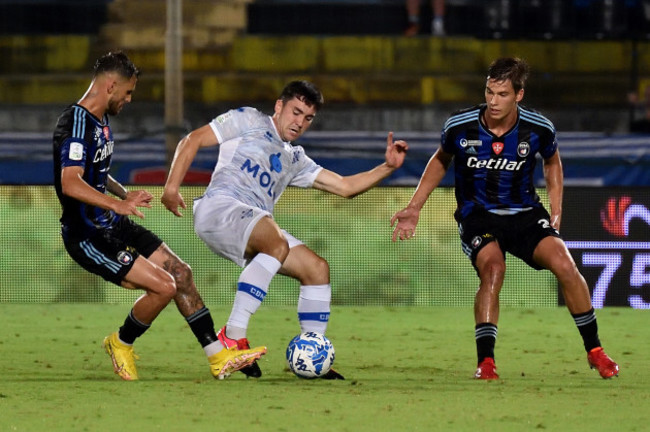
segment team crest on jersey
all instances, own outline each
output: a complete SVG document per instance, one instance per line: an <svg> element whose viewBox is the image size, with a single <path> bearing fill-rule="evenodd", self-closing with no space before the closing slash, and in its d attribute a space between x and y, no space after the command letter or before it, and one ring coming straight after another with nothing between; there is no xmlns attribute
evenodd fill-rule
<svg viewBox="0 0 650 432"><path fill-rule="evenodd" d="M130 264L133 260L133 256L127 251L119 251L117 255L117 259L122 265L126 265Z"/></svg>
<svg viewBox="0 0 650 432"><path fill-rule="evenodd" d="M526 142L520 142L517 149L517 152L520 157L526 157L530 152L530 145Z"/></svg>
<svg viewBox="0 0 650 432"><path fill-rule="evenodd" d="M504 143L500 142L493 142L492 145L493 152L497 155L501 154L504 148Z"/></svg>
<svg viewBox="0 0 650 432"><path fill-rule="evenodd" d="M106 140L109 141L110 139L110 130L108 126L104 126L103 129L103 133Z"/></svg>
<svg viewBox="0 0 650 432"><path fill-rule="evenodd" d="M279 173L282 171L282 167L281 158L280 160L281 153L276 153L278 154L273 154L269 156L270 168L271 172L275 171Z"/></svg>

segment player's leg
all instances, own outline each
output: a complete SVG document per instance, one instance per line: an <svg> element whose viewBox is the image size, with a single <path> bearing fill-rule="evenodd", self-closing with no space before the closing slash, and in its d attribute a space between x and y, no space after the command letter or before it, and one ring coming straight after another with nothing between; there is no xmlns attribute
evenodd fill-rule
<svg viewBox="0 0 650 432"><path fill-rule="evenodd" d="M258 208L249 206L229 197L204 198L194 202L194 227L197 234L206 245L215 253L243 267L231 313L231 323L244 325L242 327L226 325L217 333L218 341L207 346L208 350L214 353L209 356L212 373L218 373L219 378L229 375L232 371L241 369L249 376L259 377L261 372L254 361L267 351L265 347L258 347L250 351L259 354L254 358L250 356L245 363L237 363L236 367L219 370L223 357L238 352L248 352L250 346L245 336L249 319L261 303L272 277L278 271L272 267L280 267L280 263L273 263L278 260L264 252L277 253L282 250L282 239L280 231L272 220L269 213ZM273 244L280 243L280 247L273 251L272 247L256 255L253 251L249 250L251 262L247 262L246 253L250 238L251 242L250 250L263 241L266 234ZM245 367L252 364L255 368ZM257 283L262 288L256 288Z"/></svg>
<svg viewBox="0 0 650 432"><path fill-rule="evenodd" d="M280 270L281 274L294 278L300 282L300 294L298 302L298 317L302 333L310 331L325 334L330 317L331 289L329 264L325 259L319 256L290 234L285 231L285 236L288 240L290 251ZM320 378L330 380L345 380L344 376L335 370L331 369Z"/></svg>
<svg viewBox="0 0 650 432"><path fill-rule="evenodd" d="M214 322L209 310L205 305L195 285L191 268L174 253L164 242L148 259L160 266L173 276L176 283L176 293L174 301L179 311L185 318L191 330L201 345L208 359L219 352L225 347L219 342L214 326Z"/></svg>
<svg viewBox="0 0 650 432"><path fill-rule="evenodd" d="M122 286L129 289L140 289L146 291L135 303L120 329L105 338L103 344L104 348L111 358L115 373L125 380L138 380L138 375L135 363L136 356L133 352L133 345L136 339L146 332L153 321L172 299L176 292L176 285L170 274L142 256L136 256L131 265L130 269L121 282Z"/></svg>
<svg viewBox="0 0 650 432"><path fill-rule="evenodd" d="M609 378L618 374L619 368L603 351L598 334L598 326L595 311L592 306L591 300L587 283L579 271L563 240L554 236L549 236L542 239L537 246L533 254L533 260L541 266L550 270L558 280L567 306L582 337L585 349L588 354L588 362L592 368L597 368L603 378Z"/></svg>
<svg viewBox="0 0 650 432"><path fill-rule="evenodd" d="M271 217L265 216L255 223L247 242L245 255L253 257L243 270L238 280L238 287L228 321L218 334L219 343L226 348L249 349L250 345L247 336L247 331L250 319L260 306L266 295L271 281L280 268L282 262L286 257L289 248L280 228ZM262 374L258 363L254 361L240 370L249 377L259 378Z"/></svg>
<svg viewBox="0 0 650 432"><path fill-rule="evenodd" d="M281 274L294 278L300 282L300 293L297 309L301 332L311 331L323 334L326 332L330 314L331 292L329 265L326 260L319 256L302 243L290 236L294 244L280 270Z"/></svg>
<svg viewBox="0 0 650 432"><path fill-rule="evenodd" d="M230 316L227 323L227 330L226 334L228 338L237 339L245 338L250 318L258 309L266 295L271 281L280 268L282 263L286 258L289 252L288 244L281 230L271 217L263 217L256 224L251 233L247 243L246 255L253 257L239 276L237 291Z"/></svg>
<svg viewBox="0 0 650 432"><path fill-rule="evenodd" d="M497 379L494 353L498 329L499 311L499 297L505 275L506 266L503 252L497 241L491 241L486 243L478 250L474 263L480 282L475 298L474 308L475 324L475 336L477 351L477 357L478 367L474 377L480 379Z"/></svg>

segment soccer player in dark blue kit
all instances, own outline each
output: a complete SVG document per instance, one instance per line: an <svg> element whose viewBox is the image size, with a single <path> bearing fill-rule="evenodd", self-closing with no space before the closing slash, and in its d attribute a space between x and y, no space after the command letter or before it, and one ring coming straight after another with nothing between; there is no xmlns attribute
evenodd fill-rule
<svg viewBox="0 0 650 432"><path fill-rule="evenodd" d="M115 373L125 380L138 380L133 349L134 340L146 331L160 312L173 300L205 351L213 377L221 379L253 362L266 352L266 347L244 350L224 348L218 340L210 313L196 289L190 267L185 263L155 234L132 221L129 216L145 217L138 207L151 207L152 194L144 190L129 191L109 175L114 142L108 116L117 115L131 99L139 74L138 70L123 52L113 52L100 57L95 64L93 78L88 90L78 102L66 108L59 118L53 137L54 176L56 192L62 206L61 228L64 245L70 256L84 269L124 288L144 290L144 294L136 301L120 329L104 339L103 347L111 358Z"/></svg>
<svg viewBox="0 0 650 432"><path fill-rule="evenodd" d="M391 225L397 224L393 232L393 241L413 239L421 210L430 195L443 178L451 162L455 159L455 191L457 206L454 216L458 224L463 252L470 258L480 280L474 307L478 367L475 374L476 379L497 379L494 355L499 314L499 295L505 276L505 253L509 252L535 269L549 269L559 281L568 308L583 339L590 367L597 369L604 379L618 375L619 367L602 349L598 334L597 321L586 282L578 270L559 233L562 211L563 173L553 124L539 113L519 105L524 95L524 87L529 71L528 65L519 58L499 58L489 66L485 89L485 103L452 114L444 125L440 147L431 158L408 205L392 217ZM532 182L537 153L542 157L544 174L551 210L550 216L541 203Z"/></svg>

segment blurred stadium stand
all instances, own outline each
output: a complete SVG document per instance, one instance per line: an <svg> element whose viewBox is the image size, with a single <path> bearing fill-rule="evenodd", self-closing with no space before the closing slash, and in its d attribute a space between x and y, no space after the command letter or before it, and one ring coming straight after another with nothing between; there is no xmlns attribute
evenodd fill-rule
<svg viewBox="0 0 650 432"><path fill-rule="evenodd" d="M433 38L424 33L411 39L400 36L406 22L403 0L183 0L184 36L185 109L188 131L226 109L246 104L268 110L288 79L310 78L322 88L328 105L313 127L317 130L382 130L437 131L450 111L482 101L483 76L490 61L501 54L526 57L533 69L524 103L542 111L563 131L626 132L630 114L626 94L650 85L650 45L647 14L650 10L649 0L447 0L447 38ZM85 92L93 60L108 49L125 49L143 72L132 104L113 122L116 130L133 135L161 132L164 96L165 0L0 0L0 131L49 132L61 108ZM423 21L429 13L427 1L422 2Z"/></svg>

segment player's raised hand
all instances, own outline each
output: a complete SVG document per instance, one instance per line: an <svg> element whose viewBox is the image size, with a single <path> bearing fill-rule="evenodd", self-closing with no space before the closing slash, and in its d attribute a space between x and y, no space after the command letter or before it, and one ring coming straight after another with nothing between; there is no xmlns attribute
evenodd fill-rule
<svg viewBox="0 0 650 432"><path fill-rule="evenodd" d="M404 240L412 239L415 235L415 230L419 220L420 211L412 207L407 207L394 214L391 220L391 226L395 225L396 220L397 224L394 229L392 237L394 243L397 239Z"/></svg>
<svg viewBox="0 0 650 432"><path fill-rule="evenodd" d="M179 211L179 207L186 210L186 205L181 194L178 192L173 192L165 189L161 198L161 201L165 208L171 212L178 217L183 217L183 214Z"/></svg>
<svg viewBox="0 0 650 432"><path fill-rule="evenodd" d="M140 207L152 208L151 202L153 198L152 194L144 190L128 191L126 197L126 198L118 203L115 210L117 214L128 215L134 215L143 219L146 216L137 208Z"/></svg>
<svg viewBox="0 0 650 432"><path fill-rule="evenodd" d="M387 146L386 150L385 155L386 162L388 166L395 169L400 168L404 161L406 154L408 150L408 145L406 141L401 140L393 141L393 133L392 131L388 133L387 140Z"/></svg>

